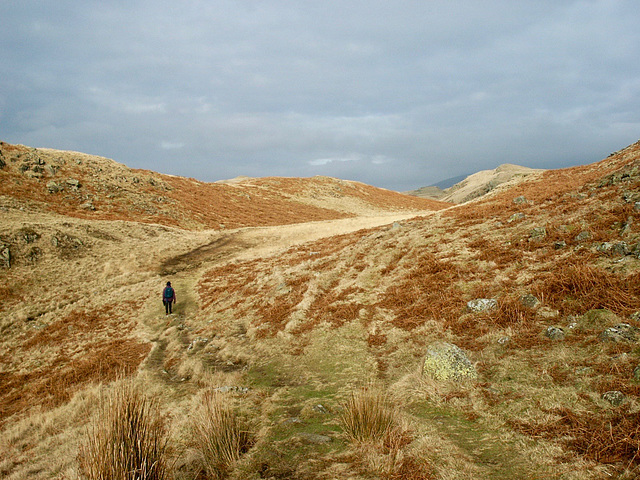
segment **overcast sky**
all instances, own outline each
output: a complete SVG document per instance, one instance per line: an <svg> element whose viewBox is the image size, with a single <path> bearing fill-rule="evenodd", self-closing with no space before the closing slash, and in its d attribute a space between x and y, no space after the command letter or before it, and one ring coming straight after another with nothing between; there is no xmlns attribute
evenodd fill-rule
<svg viewBox="0 0 640 480"><path fill-rule="evenodd" d="M640 2L636 0L556 0L506 1L408 0L319 1L291 0L170 1L148 0L0 0L0 140L32 146L74 150L109 157L125 165L211 181L239 176L300 176L329 175L402 191L509 163L545 169L590 163L640 139Z"/></svg>

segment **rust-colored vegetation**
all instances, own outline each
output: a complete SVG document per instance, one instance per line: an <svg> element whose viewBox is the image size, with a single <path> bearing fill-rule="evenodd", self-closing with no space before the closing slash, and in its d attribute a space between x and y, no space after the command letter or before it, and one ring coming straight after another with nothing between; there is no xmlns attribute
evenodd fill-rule
<svg viewBox="0 0 640 480"><path fill-rule="evenodd" d="M383 293L377 306L394 312L395 317L392 322L394 326L408 330L412 330L424 324L426 320L433 319L442 320L446 322L454 320L462 313L464 306L463 294L457 287L456 282L463 278L464 270L449 260L441 260L429 252L420 252L405 260L410 267L406 269L403 276Z"/></svg>
<svg viewBox="0 0 640 480"><path fill-rule="evenodd" d="M5 355L7 360L0 384L0 422L12 415L37 406L54 407L68 401L74 393L87 384L112 381L118 374L131 375L150 351L151 345L136 339L127 338L127 334L132 331L134 325L116 312L112 306L92 311L75 311L33 334L23 341L19 355ZM38 355L45 350L48 355L38 360L40 366L25 374L19 364L31 355ZM118 306L126 311L136 310L136 302L124 302Z"/></svg>
<svg viewBox="0 0 640 480"><path fill-rule="evenodd" d="M640 412L633 412L624 406L617 410L576 413L566 407L553 410L548 412L554 416L552 421L537 423L530 423L512 420L508 422L517 430L535 438L544 438L552 440L560 440L576 453L598 463L617 464L636 470L640 464Z"/></svg>
<svg viewBox="0 0 640 480"><path fill-rule="evenodd" d="M150 351L151 345L138 340L125 338L108 341L101 341L85 346L87 353L81 356L69 357L63 354L58 355L49 366L26 373L18 373L0 372L0 423L12 415L26 411L38 406L53 408L69 401L73 394L81 388L92 383L113 381L119 376L128 376L133 374Z"/></svg>
<svg viewBox="0 0 640 480"><path fill-rule="evenodd" d="M640 274L635 274L625 277L586 263L557 263L554 268L541 275L537 288L548 303L566 314L572 314L584 312L593 309L608 309L621 315L628 315L640 309L640 298L638 294L640 287Z"/></svg>

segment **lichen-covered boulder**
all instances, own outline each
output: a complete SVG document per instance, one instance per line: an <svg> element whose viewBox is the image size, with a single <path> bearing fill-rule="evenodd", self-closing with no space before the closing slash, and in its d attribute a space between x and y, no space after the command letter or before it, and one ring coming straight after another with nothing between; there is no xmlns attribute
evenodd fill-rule
<svg viewBox="0 0 640 480"><path fill-rule="evenodd" d="M427 375L436 380L450 380L459 381L477 379L477 371L471 363L464 351L455 345L445 342L437 342L430 345L427 350L423 365L423 374Z"/></svg>

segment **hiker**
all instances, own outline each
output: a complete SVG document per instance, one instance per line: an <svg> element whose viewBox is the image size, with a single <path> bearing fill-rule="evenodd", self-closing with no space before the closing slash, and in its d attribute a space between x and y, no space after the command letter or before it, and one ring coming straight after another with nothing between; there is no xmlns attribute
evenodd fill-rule
<svg viewBox="0 0 640 480"><path fill-rule="evenodd" d="M175 291L171 286L171 282L167 282L166 286L163 291L163 303L165 307L166 315L172 314L172 303L176 302L176 298Z"/></svg>

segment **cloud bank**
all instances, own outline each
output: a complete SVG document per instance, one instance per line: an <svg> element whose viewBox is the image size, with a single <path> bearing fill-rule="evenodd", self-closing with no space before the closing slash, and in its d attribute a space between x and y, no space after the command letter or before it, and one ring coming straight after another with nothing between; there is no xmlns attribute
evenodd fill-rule
<svg viewBox="0 0 640 480"><path fill-rule="evenodd" d="M0 139L16 144L76 150L106 156L131 166L211 181L239 176L298 176L329 175L398 190L406 190L510 162L543 169L593 162L640 138L640 3L631 0L569 1L344 1L340 2L258 1L72 1L46 2L24 0L1 5L0 46Z"/></svg>

